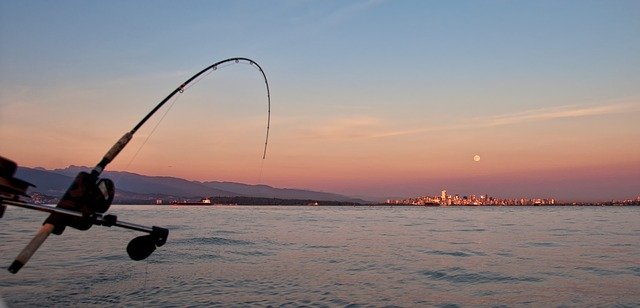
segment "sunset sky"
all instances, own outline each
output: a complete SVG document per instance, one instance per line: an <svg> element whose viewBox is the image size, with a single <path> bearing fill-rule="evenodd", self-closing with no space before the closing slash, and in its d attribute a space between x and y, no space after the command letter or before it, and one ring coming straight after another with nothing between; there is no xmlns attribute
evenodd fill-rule
<svg viewBox="0 0 640 308"><path fill-rule="evenodd" d="M69 165L94 166L114 142L183 81L210 64L231 57L248 57L262 65L269 79L272 97L272 121L267 160L261 161L267 115L266 90L260 74L252 65L234 64L217 70L181 95L151 135L166 108L149 121L108 169L155 175L177 176L193 180L215 180L317 190L375 199L439 194L442 189L463 195L480 194L507 197L553 197L563 200L605 200L637 197L640 190L640 1L300 1L0 1L0 154L26 167L63 168Z"/></svg>

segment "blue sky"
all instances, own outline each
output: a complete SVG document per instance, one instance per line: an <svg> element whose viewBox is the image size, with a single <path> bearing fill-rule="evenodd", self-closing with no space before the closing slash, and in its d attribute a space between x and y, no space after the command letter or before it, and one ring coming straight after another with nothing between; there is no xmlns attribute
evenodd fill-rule
<svg viewBox="0 0 640 308"><path fill-rule="evenodd" d="M249 57L262 65L270 81L273 98L273 139L271 156L264 169L266 184L328 190L360 195L374 195L382 186L389 187L388 195L420 192L395 189L387 181L412 179L415 187L437 178L488 176L510 172L550 172L556 168L634 168L639 166L638 119L640 104L640 1L128 1L3 1L0 5L0 114L4 156L23 157L23 165L57 167L72 164L91 165L112 142L182 81L209 64L230 57ZM229 117L246 124L264 120L263 91L257 74L242 68L226 68L207 84L217 102L212 110L194 103L193 113L213 112L223 124ZM233 167L217 175L192 171L182 173L149 165L133 171L197 178L256 182L248 175ZM483 152L484 171L449 159L455 147L467 157ZM386 181L371 189L350 187L348 183L362 183L369 171ZM247 140L237 151L249 150L255 141L249 132L239 136L229 132L233 140ZM528 157L532 142L551 151L539 157ZM70 155L69 148L84 138L99 139ZM219 147L232 146L215 132L208 131ZM43 157L33 142L45 145L50 154ZM397 156L376 154L387 149L399 149ZM231 153L213 158L229 162L237 153ZM80 134L73 130L93 125L104 129L92 128ZM194 119L198 116L186 110L178 115ZM503 194L530 193L513 188ZM557 150L570 142L573 150ZM47 116L35 124L28 119ZM147 160L161 159L150 152ZM610 150L593 149L595 143ZM440 191L430 183L425 189ZM496 157L495 165L488 165L491 157ZM632 194L629 188L618 195ZM411 149L427 155L418 157ZM220 170L221 166L211 166L209 170ZM545 131L544 139L535 133ZM253 135L263 136L257 128ZM388 168L371 167L383 164Z"/></svg>

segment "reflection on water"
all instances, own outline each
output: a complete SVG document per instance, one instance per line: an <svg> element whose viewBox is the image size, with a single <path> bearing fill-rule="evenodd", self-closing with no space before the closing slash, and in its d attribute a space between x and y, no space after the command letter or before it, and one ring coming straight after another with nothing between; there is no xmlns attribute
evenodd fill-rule
<svg viewBox="0 0 640 308"><path fill-rule="evenodd" d="M26 267L16 275L0 270L0 291L5 302L12 307L116 305L182 306L191 305L216 306L405 306L428 305L440 306L551 305L640 305L640 215L640 207L540 207L508 208L500 207L466 208L310 207L219 207L113 206L112 212L122 220L170 228L170 235L166 245L158 249L147 261L135 262L128 259L124 247L138 233L116 228L95 227L85 232L67 228L63 236L51 236ZM46 215L10 207L0 221L0 261L8 265L31 237Z"/></svg>

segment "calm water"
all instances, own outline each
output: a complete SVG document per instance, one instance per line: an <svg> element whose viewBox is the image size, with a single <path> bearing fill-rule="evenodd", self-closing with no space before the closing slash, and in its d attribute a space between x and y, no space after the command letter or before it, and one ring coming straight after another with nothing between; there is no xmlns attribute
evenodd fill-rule
<svg viewBox="0 0 640 308"><path fill-rule="evenodd" d="M16 275L0 270L0 294L9 307L58 306L321 306L615 306L640 306L640 207L487 207L483 208L283 207L199 207L113 206L111 212L121 220L170 228L169 241L146 261L135 262L128 259L125 248L129 240L140 234L118 228L95 227L83 232L68 228L62 236L51 236L26 267ZM7 267L40 225L47 214L10 207L0 221L0 263Z"/></svg>

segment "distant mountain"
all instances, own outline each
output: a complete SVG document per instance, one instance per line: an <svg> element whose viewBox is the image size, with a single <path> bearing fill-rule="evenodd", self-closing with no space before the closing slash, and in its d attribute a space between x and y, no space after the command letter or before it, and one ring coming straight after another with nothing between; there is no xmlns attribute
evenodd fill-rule
<svg viewBox="0 0 640 308"><path fill-rule="evenodd" d="M309 200L366 203L366 201L336 194L305 190L276 188L265 185L251 185L239 183L211 181L207 182L189 181L181 178L160 176L148 176L128 172L104 171L100 177L113 179L116 189L116 197L114 202L121 203L138 201L148 203L158 198L167 200L190 199L205 197L247 197ZM89 172L92 168L77 166L70 166L63 169L48 170L41 168L35 168L19 167L15 177L34 183L38 187L28 190L56 197L61 197L70 185L77 174L82 171Z"/></svg>
<svg viewBox="0 0 640 308"><path fill-rule="evenodd" d="M199 183L175 177L153 176L147 176L128 172L110 171L104 171L100 177L112 179L117 189L122 189L130 192L144 194L159 194L170 195L180 197L196 197L219 196L229 197L232 196L243 196L238 194L210 187L205 186ZM89 172L92 168L75 166L69 166L68 168L51 170L52 172L73 177L78 173L82 171Z"/></svg>
<svg viewBox="0 0 640 308"><path fill-rule="evenodd" d="M252 185L230 182L209 181L201 183L206 186L236 193L241 196L243 195L247 196L267 198L292 199L300 199L325 200L347 202L366 203L366 201L337 194L297 189L281 188L276 188L265 185Z"/></svg>
<svg viewBox="0 0 640 308"><path fill-rule="evenodd" d="M36 191L43 194L51 196L62 196L72 182L75 176L68 176L50 171L40 168L32 169L34 168L18 167L15 177L29 182L37 186L35 188L31 188L27 191Z"/></svg>

